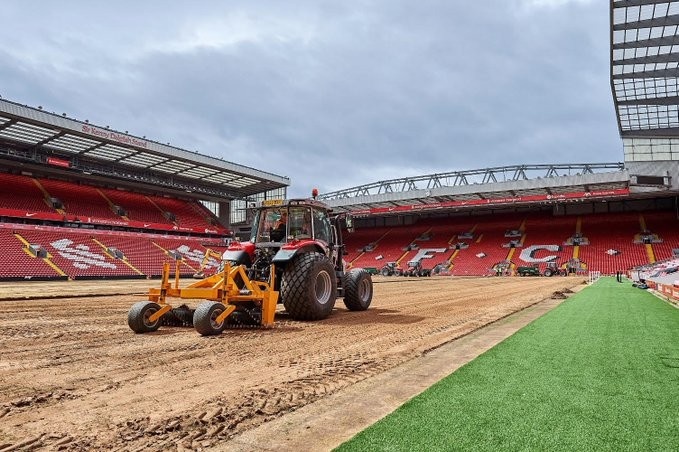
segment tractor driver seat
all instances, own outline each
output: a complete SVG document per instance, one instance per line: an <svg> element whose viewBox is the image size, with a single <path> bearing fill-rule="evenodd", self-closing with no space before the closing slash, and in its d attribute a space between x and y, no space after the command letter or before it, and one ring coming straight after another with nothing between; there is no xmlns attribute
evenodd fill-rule
<svg viewBox="0 0 679 452"><path fill-rule="evenodd" d="M286 234L287 220L287 212L283 212L280 218L276 224L275 227L270 230L270 240L276 242L280 242L284 240Z"/></svg>

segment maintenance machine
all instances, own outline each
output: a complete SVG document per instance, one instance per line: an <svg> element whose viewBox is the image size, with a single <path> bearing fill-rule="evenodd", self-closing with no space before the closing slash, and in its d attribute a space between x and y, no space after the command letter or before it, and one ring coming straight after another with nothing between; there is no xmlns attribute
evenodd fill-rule
<svg viewBox="0 0 679 452"><path fill-rule="evenodd" d="M381 275L386 276L401 276L403 273L403 271L399 266L397 262L391 261L393 262L388 262L384 265L380 271Z"/></svg>
<svg viewBox="0 0 679 452"><path fill-rule="evenodd" d="M403 272L403 276L409 276L424 277L431 276L431 269L425 269L422 265L421 261L409 261L407 264L407 269Z"/></svg>
<svg viewBox="0 0 679 452"><path fill-rule="evenodd" d="M162 324L175 325L192 324L201 335L217 335L230 326L273 326L277 303L282 303L290 317L295 320L320 320L330 316L337 298L342 298L349 311L362 311L368 309L372 300L373 288L371 276L365 269L357 268L346 272L343 257L346 253L342 237L343 225L349 231L353 231L353 221L350 215L334 215L329 207L316 199L267 200L257 210L252 228L251 238L248 242L233 241L222 256L222 265L216 274L183 288L179 287L178 271L173 285L170 281L169 264L165 265L160 289L150 289L147 301L141 301L132 306L128 314L128 325L138 334L157 330ZM184 305L174 308L169 302L170 298L207 300L200 303L195 310Z"/></svg>
<svg viewBox="0 0 679 452"><path fill-rule="evenodd" d="M547 277L556 276L567 276L568 272L567 268L560 268L557 262L548 262L545 270L542 274Z"/></svg>

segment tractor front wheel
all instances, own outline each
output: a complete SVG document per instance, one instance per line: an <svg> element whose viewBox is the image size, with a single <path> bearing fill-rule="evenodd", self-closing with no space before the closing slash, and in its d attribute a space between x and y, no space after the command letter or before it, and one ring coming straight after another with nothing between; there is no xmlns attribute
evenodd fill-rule
<svg viewBox="0 0 679 452"><path fill-rule="evenodd" d="M161 324L161 319L156 319L154 322L150 321L150 317L162 308L156 303L148 301L141 301L134 304L130 309L128 313L128 325L136 334L157 331Z"/></svg>
<svg viewBox="0 0 679 452"><path fill-rule="evenodd" d="M334 266L326 256L317 252L309 252L298 256L286 266L281 279L281 295L286 310L294 320L320 320L329 316L335 305L337 289L337 284Z"/></svg>
<svg viewBox="0 0 679 452"><path fill-rule="evenodd" d="M200 303L193 314L193 323L194 327L198 333L204 336L220 334L225 328L226 322L217 322L217 317L224 312L226 308L223 303L211 301Z"/></svg>
<svg viewBox="0 0 679 452"><path fill-rule="evenodd" d="M352 269L352 270L345 275L344 283L344 303L347 308L352 311L362 311L367 310L371 303L373 292L373 286L370 274L364 269Z"/></svg>

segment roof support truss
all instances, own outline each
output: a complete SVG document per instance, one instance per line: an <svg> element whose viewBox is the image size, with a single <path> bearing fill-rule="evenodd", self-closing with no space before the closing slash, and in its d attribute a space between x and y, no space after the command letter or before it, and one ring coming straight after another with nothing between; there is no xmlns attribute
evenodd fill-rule
<svg viewBox="0 0 679 452"><path fill-rule="evenodd" d="M499 167L442 173L382 181L320 195L319 199L341 199L375 195L398 192L406 192L418 190L445 187L465 186L474 183L480 183L484 184L501 182L526 180L534 178L546 178L579 174L591 174L595 172L605 172L620 171L624 167L622 163L586 163L584 164L560 164L520 165Z"/></svg>

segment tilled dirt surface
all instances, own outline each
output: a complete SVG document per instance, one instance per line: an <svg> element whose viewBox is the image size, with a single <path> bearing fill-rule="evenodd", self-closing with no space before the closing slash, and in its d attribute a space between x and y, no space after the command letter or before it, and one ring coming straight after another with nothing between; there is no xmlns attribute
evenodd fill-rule
<svg viewBox="0 0 679 452"><path fill-rule="evenodd" d="M385 371L510 314L550 297L559 297L583 283L582 278L432 278L412 279L375 277L373 305L367 312L349 312L339 300L331 317L318 323L292 321L282 312L277 315L276 327L269 329L232 329L213 337L201 337L192 329L163 327L153 334L135 335L126 324L128 307L143 298L137 295L77 296L90 294L127 292L131 294L146 291L149 281L29 283L0 286L0 300L14 294L32 295L33 299L0 301L0 451L41 449L60 450L193 450L227 446L231 437ZM73 298L48 298L62 293Z"/></svg>

